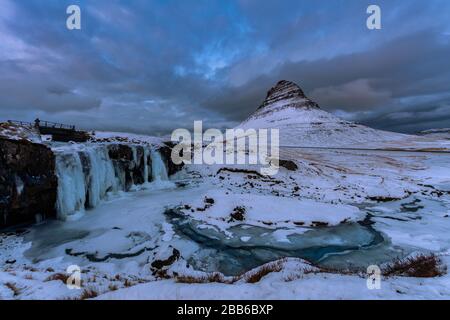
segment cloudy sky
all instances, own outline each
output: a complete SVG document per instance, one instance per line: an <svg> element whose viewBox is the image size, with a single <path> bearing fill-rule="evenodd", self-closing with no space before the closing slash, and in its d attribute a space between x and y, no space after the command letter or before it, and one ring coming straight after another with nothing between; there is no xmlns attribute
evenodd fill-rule
<svg viewBox="0 0 450 320"><path fill-rule="evenodd" d="M0 0L0 120L12 119L29 120L37 118L75 124L84 128L162 134L180 127L191 128L193 120L204 120L209 127L230 128L243 120L262 102L268 89L280 79L295 81L324 109L342 117L378 128L404 132L413 132L427 128L450 127L450 0L369 0L178 0L122 0L71 1L59 0ZM66 7L75 3L81 7L82 30L66 29ZM382 11L382 30L368 30L366 26L368 4L378 4Z"/></svg>

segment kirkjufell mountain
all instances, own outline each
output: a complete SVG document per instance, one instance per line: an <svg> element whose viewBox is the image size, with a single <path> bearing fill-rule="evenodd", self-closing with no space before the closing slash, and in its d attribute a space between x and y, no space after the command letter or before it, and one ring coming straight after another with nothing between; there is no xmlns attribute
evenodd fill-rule
<svg viewBox="0 0 450 320"><path fill-rule="evenodd" d="M302 89L296 84L290 81L282 80L268 91L266 98L251 116L241 123L238 127L245 129L276 128L280 130L280 145L288 145L311 147L348 147L352 146L367 147L366 143L403 143L410 140L413 136L373 129L366 126L343 120L320 108L318 104L307 97Z"/></svg>
<svg viewBox="0 0 450 320"><path fill-rule="evenodd" d="M261 113L266 113L272 111L277 111L280 109L291 107L296 108L312 108L319 109L318 104L307 98L302 89L296 84L292 82L284 80L281 80L273 87L268 91L265 101L259 106L257 110ZM278 104L281 100L282 104Z"/></svg>

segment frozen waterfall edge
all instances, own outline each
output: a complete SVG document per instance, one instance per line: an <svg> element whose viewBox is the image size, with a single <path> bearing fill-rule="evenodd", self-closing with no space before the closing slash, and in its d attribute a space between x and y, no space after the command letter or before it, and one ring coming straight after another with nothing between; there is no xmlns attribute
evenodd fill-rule
<svg viewBox="0 0 450 320"><path fill-rule="evenodd" d="M169 181L168 169L170 161L166 156L168 151L162 152L163 148L155 149L149 146L116 144L101 145L87 145L79 150L58 151L55 153L56 171L58 182L56 208L57 218L63 220L86 209L94 208L111 193L126 192L136 186L155 181Z"/></svg>

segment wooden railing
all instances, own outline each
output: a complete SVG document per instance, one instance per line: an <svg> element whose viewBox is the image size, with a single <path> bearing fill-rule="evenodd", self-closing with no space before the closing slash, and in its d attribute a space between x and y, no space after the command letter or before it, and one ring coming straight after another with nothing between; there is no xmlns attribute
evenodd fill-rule
<svg viewBox="0 0 450 320"><path fill-rule="evenodd" d="M38 125L43 128L54 128L59 129L74 130L75 132L75 126L73 125L69 125L47 121L39 120L40 121L34 123L22 121L12 120L8 120L9 123L11 123L23 126L28 126L32 127Z"/></svg>
<svg viewBox="0 0 450 320"><path fill-rule="evenodd" d="M46 121L40 121L39 124L40 127L50 128L54 128L71 130L75 130L75 126L73 125L69 125L58 123Z"/></svg>

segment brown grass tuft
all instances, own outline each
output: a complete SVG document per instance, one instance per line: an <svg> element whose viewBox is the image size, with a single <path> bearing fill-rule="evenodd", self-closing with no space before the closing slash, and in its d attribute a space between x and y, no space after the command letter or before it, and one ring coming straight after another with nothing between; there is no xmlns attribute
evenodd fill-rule
<svg viewBox="0 0 450 320"><path fill-rule="evenodd" d="M110 291L114 291L118 290L118 286L115 284L109 284L108 288L109 288Z"/></svg>
<svg viewBox="0 0 450 320"><path fill-rule="evenodd" d="M95 290L87 288L86 289L85 288L79 298L80 300L84 300L94 298L98 296L98 294Z"/></svg>
<svg viewBox="0 0 450 320"><path fill-rule="evenodd" d="M51 275L44 280L44 282L54 281L58 281L56 280L62 281L65 285L67 282L67 278L68 280L69 276L68 274L60 273L56 273Z"/></svg>
<svg viewBox="0 0 450 320"><path fill-rule="evenodd" d="M249 273L245 275L244 276L245 281L248 283L254 283L258 282L265 276L273 272L279 272L282 270L283 264L283 260L279 260L277 261L265 264L255 271Z"/></svg>
<svg viewBox="0 0 450 320"><path fill-rule="evenodd" d="M192 284L199 283L210 283L214 282L219 283L225 283L230 284L234 282L235 281L234 279L230 280L225 278L222 273L215 272L207 275L199 276L181 275L176 277L176 282L181 283L188 283Z"/></svg>
<svg viewBox="0 0 450 320"><path fill-rule="evenodd" d="M123 282L124 287L130 287L136 285L134 284L137 284L132 281L128 279L125 279L124 284Z"/></svg>
<svg viewBox="0 0 450 320"><path fill-rule="evenodd" d="M11 290L12 291L13 291L14 296L18 296L21 293L19 288L17 287L15 283L10 282L6 282L8 283L5 283L5 286Z"/></svg>
<svg viewBox="0 0 450 320"><path fill-rule="evenodd" d="M383 268L382 273L385 276L404 276L425 278L441 276L446 273L446 268L443 266L441 261L436 255L432 254L424 255L426 254L422 254L414 257L403 259L397 259L392 263Z"/></svg>

